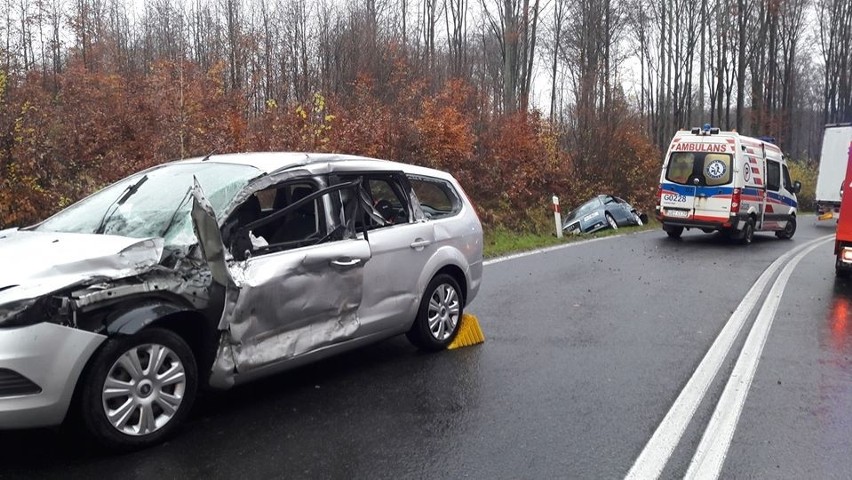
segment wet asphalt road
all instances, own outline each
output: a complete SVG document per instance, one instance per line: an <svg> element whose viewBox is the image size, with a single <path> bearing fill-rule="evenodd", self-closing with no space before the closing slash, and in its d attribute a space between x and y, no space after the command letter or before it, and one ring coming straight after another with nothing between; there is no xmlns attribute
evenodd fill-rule
<svg viewBox="0 0 852 480"><path fill-rule="evenodd" d="M401 337L225 393L200 399L181 434L166 444L134 454L106 455L63 429L0 433L0 478L623 478L751 285L774 260L793 247L833 233L833 224L815 226L811 216L803 218L793 241L780 241L770 234L758 234L749 248L729 244L718 236L689 232L679 241L668 240L661 231L624 235L487 265L482 291L469 310L478 316L488 341L483 345L435 354L421 354ZM835 281L830 241L810 252L795 269L784 292L722 468L721 478L850 478L852 458L852 282ZM755 311L747 321L664 468L663 478L683 477L756 316Z"/></svg>

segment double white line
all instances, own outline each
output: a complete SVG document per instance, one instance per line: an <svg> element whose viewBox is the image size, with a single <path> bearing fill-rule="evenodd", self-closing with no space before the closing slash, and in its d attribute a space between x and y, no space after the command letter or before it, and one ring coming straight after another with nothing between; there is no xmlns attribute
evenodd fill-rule
<svg viewBox="0 0 852 480"><path fill-rule="evenodd" d="M776 280L761 308L743 347L736 364L687 471L686 478L717 479L721 470L770 328L788 280L799 261L816 248L834 237L829 235L808 242L782 255L765 270L745 296L709 349L696 370L681 392L626 476L627 479L655 479L659 477L677 445L711 383L770 280L782 266L786 266Z"/></svg>

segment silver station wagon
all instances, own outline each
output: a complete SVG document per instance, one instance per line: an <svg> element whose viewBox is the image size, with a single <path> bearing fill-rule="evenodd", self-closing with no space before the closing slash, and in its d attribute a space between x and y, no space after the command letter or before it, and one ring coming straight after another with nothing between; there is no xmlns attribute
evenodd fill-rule
<svg viewBox="0 0 852 480"><path fill-rule="evenodd" d="M464 307L476 297L482 277L482 228L475 211L455 178L437 170L369 158L331 154L251 153L210 156L163 164L121 180L32 227L0 230L0 426L0 430L56 425L73 413L102 444L119 449L140 448L165 439L184 421L199 388L223 389L402 333L421 349L440 350L449 345L457 334Z"/></svg>

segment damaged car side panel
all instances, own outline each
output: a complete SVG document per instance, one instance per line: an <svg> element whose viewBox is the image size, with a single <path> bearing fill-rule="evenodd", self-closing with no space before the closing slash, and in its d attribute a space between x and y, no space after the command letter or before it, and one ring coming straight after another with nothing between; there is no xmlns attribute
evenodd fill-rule
<svg viewBox="0 0 852 480"><path fill-rule="evenodd" d="M360 327L358 312L361 303L364 265L371 259L370 246L366 239L349 238L283 251L258 249L258 253L242 261L225 258L226 251L218 228L214 228L216 215L204 198L201 187L193 189L193 220L206 258L216 281L227 286L225 304L219 326L222 334L211 374L211 386L225 388L234 384L236 375L250 372L353 337ZM328 192L340 190L336 188L327 188L305 198L321 198ZM263 221L254 220L246 226L263 225ZM289 209L282 210L277 216L286 215Z"/></svg>
<svg viewBox="0 0 852 480"><path fill-rule="evenodd" d="M250 258L244 265L238 264L231 268L242 270L240 290L232 309L228 309L223 321L228 325L229 339L233 347L237 371L242 372L299 355L323 346L351 338L359 329L358 311L361 301L365 265L370 259L370 247L366 240L351 239Z"/></svg>

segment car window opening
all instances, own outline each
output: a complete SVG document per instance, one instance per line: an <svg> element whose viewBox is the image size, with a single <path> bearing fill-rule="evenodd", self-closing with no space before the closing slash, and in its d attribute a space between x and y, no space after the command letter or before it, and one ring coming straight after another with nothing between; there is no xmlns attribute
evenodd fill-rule
<svg viewBox="0 0 852 480"><path fill-rule="evenodd" d="M243 260L254 254L263 254L354 237L356 229L354 221L348 224L343 223L327 226L324 217L324 200L339 192L350 192L358 188L360 179L322 189L315 183L290 183L263 190L250 195L243 204L236 208L223 228L226 238L230 238L232 255L239 260ZM356 204L352 215L357 216L358 208Z"/></svg>
<svg viewBox="0 0 852 480"><path fill-rule="evenodd" d="M670 157L666 174L666 179L674 183L693 186L715 186L728 184L731 180L731 155L723 153L681 152L673 152Z"/></svg>
<svg viewBox="0 0 852 480"><path fill-rule="evenodd" d="M421 209L427 218L432 219L436 219L448 217L458 214L461 209L461 202L456 193L446 181L440 179L417 176L409 176L408 179L420 205Z"/></svg>

